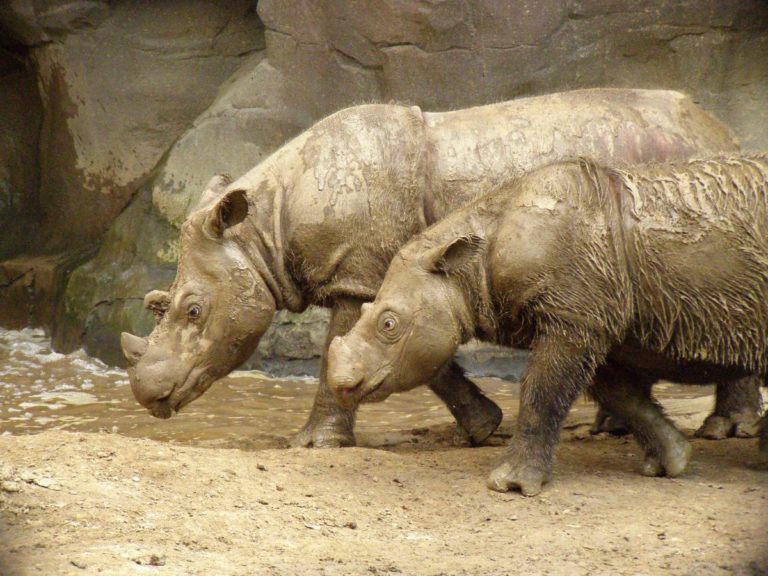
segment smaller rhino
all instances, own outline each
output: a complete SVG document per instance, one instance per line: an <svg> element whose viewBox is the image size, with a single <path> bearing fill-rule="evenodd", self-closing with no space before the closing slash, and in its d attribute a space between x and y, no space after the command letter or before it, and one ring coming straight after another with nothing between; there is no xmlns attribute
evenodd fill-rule
<svg viewBox="0 0 768 576"><path fill-rule="evenodd" d="M644 474L674 476L684 472L691 447L650 396L652 383L661 378L687 383L726 382L751 373L765 377L768 366L768 154L639 167L629 170L604 168L584 159L546 166L446 217L403 247L392 261L374 303L364 304L361 318L346 336L334 338L329 350L329 383L341 403L358 402L369 397L383 398L431 377L451 358L459 345L474 337L508 346L533 350L523 381L516 431L502 463L492 471L487 486L502 492L516 487L526 495L536 495L549 478L561 424L578 394L589 390L602 406L625 421L645 450ZM763 427L760 451L768 461L768 434Z"/></svg>

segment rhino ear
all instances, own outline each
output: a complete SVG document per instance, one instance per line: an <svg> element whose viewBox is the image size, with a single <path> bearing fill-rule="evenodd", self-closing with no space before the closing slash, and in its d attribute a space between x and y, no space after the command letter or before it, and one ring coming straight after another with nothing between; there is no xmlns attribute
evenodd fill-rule
<svg viewBox="0 0 768 576"><path fill-rule="evenodd" d="M160 321L168 309L170 304L170 297L168 292L157 290L153 290L146 294L144 298L144 307L148 310L152 312L158 322Z"/></svg>
<svg viewBox="0 0 768 576"><path fill-rule="evenodd" d="M485 243L485 239L474 234L469 234L455 238L447 243L436 246L427 251L422 258L422 262L427 270L438 273L449 274L457 271L468 265L471 261L479 255Z"/></svg>
<svg viewBox="0 0 768 576"><path fill-rule="evenodd" d="M209 233L214 237L221 237L226 230L242 222L248 216L250 208L246 191L242 189L236 189L228 192L213 205L205 221L205 226Z"/></svg>
<svg viewBox="0 0 768 576"><path fill-rule="evenodd" d="M229 174L221 173L213 176L207 185L206 189L218 194L222 193L226 188L233 180Z"/></svg>
<svg viewBox="0 0 768 576"><path fill-rule="evenodd" d="M200 209L212 203L222 195L226 189L227 186L233 182L232 178L227 174L217 174L209 181L196 205L195 210Z"/></svg>

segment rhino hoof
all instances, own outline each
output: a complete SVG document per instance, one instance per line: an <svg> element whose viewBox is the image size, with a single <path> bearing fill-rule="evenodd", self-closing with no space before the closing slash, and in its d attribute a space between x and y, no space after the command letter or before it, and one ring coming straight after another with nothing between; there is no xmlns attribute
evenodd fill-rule
<svg viewBox="0 0 768 576"><path fill-rule="evenodd" d="M733 416L723 416L715 414L710 414L699 429L695 432L695 436L698 437L713 440L719 440L732 437L745 438L751 438L757 435L757 423L753 422L745 421L744 418L737 415Z"/></svg>
<svg viewBox="0 0 768 576"><path fill-rule="evenodd" d="M665 476L670 477L676 477L684 472L690 459L692 448L681 434L680 437L675 439L670 446L666 448L661 456L653 454L648 454L645 459L641 471L643 475L651 477Z"/></svg>
<svg viewBox="0 0 768 576"><path fill-rule="evenodd" d="M353 433L344 433L333 431L321 430L305 427L289 442L290 447L319 448L335 448L355 446L356 442Z"/></svg>
<svg viewBox="0 0 768 576"><path fill-rule="evenodd" d="M460 428L463 430L472 445L480 445L496 431L503 418L503 412L495 402L483 396L480 401L480 406L478 407L469 414L467 420L459 423Z"/></svg>
<svg viewBox="0 0 768 576"><path fill-rule="evenodd" d="M542 471L526 465L520 465L510 462L504 462L493 470L490 474L487 483L489 489L501 492L506 492L513 489L518 489L525 496L534 496L540 493L544 484L548 481L548 475Z"/></svg>
<svg viewBox="0 0 768 576"><path fill-rule="evenodd" d="M648 477L657 477L666 475L663 467L658 457L654 455L647 455L644 461L641 470L641 474Z"/></svg>

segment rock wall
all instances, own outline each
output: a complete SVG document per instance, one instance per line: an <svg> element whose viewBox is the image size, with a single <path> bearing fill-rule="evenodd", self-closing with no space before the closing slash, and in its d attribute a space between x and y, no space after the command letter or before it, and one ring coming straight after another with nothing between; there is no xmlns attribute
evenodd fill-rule
<svg viewBox="0 0 768 576"><path fill-rule="evenodd" d="M278 0L205 2L201 0L117 1L11 0L0 7L0 221L4 231L0 245L0 324L19 325L31 322L50 326L59 350L80 347L112 363L121 363L117 340L120 331L148 332L151 316L140 308L145 291L167 285L173 276L179 225L214 172L242 173L314 121L342 107L362 102L398 100L436 111L580 87L611 86L679 89L732 126L746 149L768 149L768 3L761 0L561 0L524 1L470 0ZM260 349L270 366L281 366L284 358L300 359L303 367L316 356L323 339L325 312L314 310L301 317L282 313Z"/></svg>

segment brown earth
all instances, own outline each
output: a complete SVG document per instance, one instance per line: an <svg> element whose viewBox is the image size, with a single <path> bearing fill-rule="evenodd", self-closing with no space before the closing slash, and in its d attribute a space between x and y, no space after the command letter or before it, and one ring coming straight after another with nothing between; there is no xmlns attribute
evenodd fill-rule
<svg viewBox="0 0 768 576"><path fill-rule="evenodd" d="M77 433L49 430L36 435L0 435L0 573L5 576L33 574L299 575L405 574L409 575L602 574L719 576L768 574L768 473L756 468L756 440L693 441L694 455L688 472L679 479L645 478L636 473L642 459L635 443L627 438L589 436L583 423L570 422L562 437L554 480L538 498L492 492L484 488L485 477L512 428L508 420L487 447L468 448L450 425L359 437L367 447L332 450L211 448L179 445L106 433Z"/></svg>

